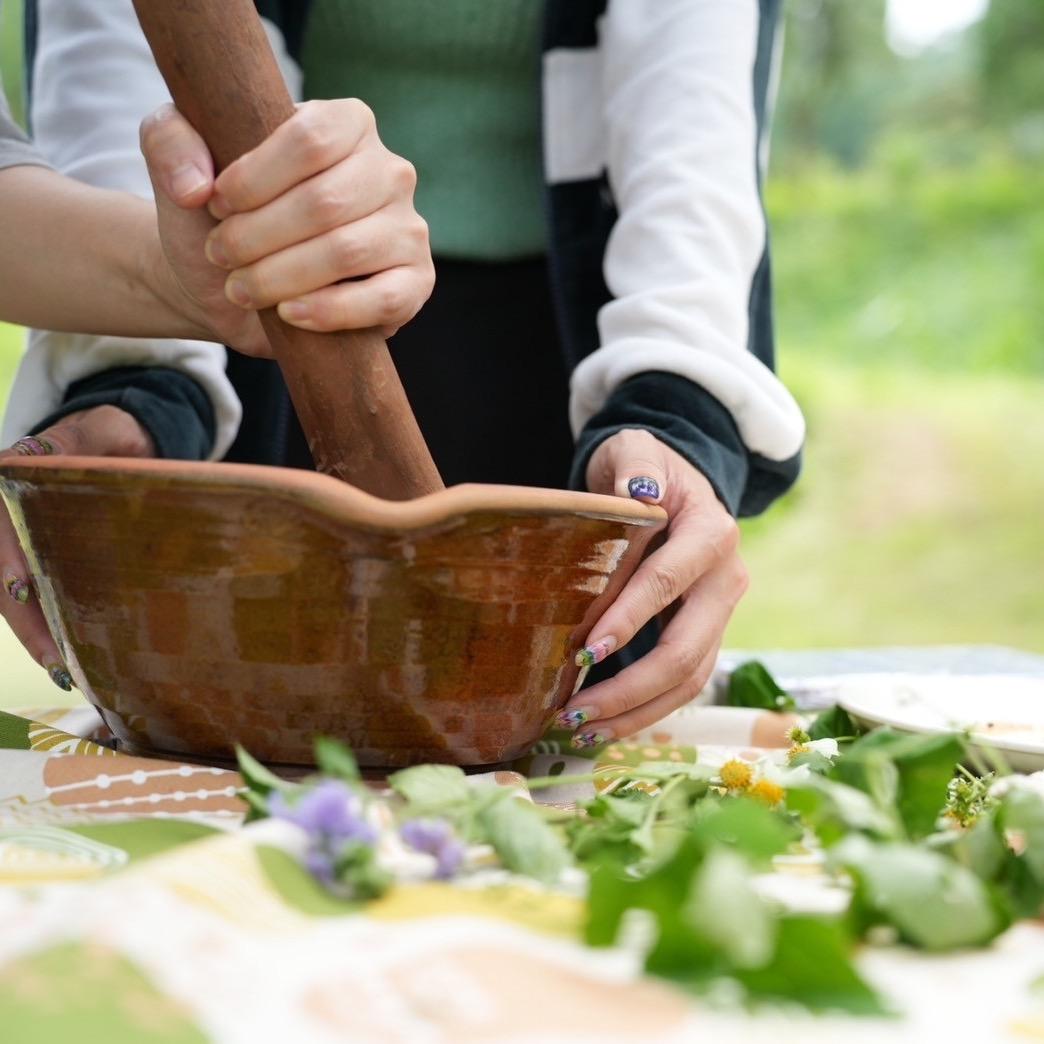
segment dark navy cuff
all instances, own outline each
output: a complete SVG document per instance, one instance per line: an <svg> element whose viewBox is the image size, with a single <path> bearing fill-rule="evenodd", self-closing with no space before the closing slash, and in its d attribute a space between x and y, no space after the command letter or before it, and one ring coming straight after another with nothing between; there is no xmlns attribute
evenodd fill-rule
<svg viewBox="0 0 1044 1044"><path fill-rule="evenodd" d="M94 374L73 383L68 388L62 405L36 425L31 434L40 432L67 415L103 405L113 405L132 415L152 437L157 457L187 460L204 460L210 457L215 443L216 429L213 407L208 395L194 379L179 371L167 368L130 366L116 368Z"/></svg>
<svg viewBox="0 0 1044 1044"><path fill-rule="evenodd" d="M586 469L591 456L603 440L624 429L645 429L687 459L708 479L720 501L735 516L758 515L795 482L801 467L801 453L783 461L775 461L747 451L730 412L707 391L687 379L671 373L651 371L628 380L617 387L601 410L590 419L578 437L570 481L573 489L586 489Z"/></svg>

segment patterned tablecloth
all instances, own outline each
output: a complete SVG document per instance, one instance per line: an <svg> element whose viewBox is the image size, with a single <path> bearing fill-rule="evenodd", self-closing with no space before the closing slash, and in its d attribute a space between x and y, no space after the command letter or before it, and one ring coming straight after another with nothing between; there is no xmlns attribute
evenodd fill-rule
<svg viewBox="0 0 1044 1044"><path fill-rule="evenodd" d="M124 756L90 738L105 738L93 709L0 713L0 1035L2 1044L146 1041L299 1042L638 1041L861 1041L1044 1040L1044 996L1032 986L1044 972L1044 925L1018 923L987 950L932 958L899 948L866 948L859 968L903 1013L890 1020L819 1017L784 1011L754 1016L715 1010L640 974L638 957L627 949L591 950L576 941L581 908L576 899L495 870L464 886L432 882L398 887L360 912L331 897L298 866L292 826L271 820L242 826L241 779L227 770ZM628 743L599 752L598 761L692 759L701 745L730 738L708 734L706 709L693 705ZM793 685L804 680L807 703L823 702L838 672L882 669L874 653L766 657ZM913 669L946 669L948 655L961 672L1044 673L1044 660L998 650L937 650L934 657L915 654ZM834 909L844 897L819 876L780 872L763 880L764 890L792 906L813 910ZM525 774L590 771L590 764L548 742L518 767ZM524 786L524 774L501 772L472 777L475 786ZM539 800L563 803L579 794L543 791Z"/></svg>

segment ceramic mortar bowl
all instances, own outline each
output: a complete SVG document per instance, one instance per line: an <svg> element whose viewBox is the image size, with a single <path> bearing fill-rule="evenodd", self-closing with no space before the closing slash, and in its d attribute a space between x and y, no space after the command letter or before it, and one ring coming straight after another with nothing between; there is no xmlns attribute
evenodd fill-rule
<svg viewBox="0 0 1044 1044"><path fill-rule="evenodd" d="M364 766L394 767L427 760L486 766L516 757L535 741L581 680L573 659L589 630L634 569L664 519L663 511L620 498L513 487L462 485L405 503L379 500L327 476L293 470L242 465L54 457L8 461L0 469L0 491L16 524L45 613L75 681L126 749L218 761L230 757L237 742L271 764L310 764L313 736L326 733L349 743Z"/></svg>

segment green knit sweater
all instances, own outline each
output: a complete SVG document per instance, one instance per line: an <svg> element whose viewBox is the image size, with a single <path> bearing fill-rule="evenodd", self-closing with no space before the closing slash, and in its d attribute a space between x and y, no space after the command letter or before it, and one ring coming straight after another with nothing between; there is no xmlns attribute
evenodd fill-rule
<svg viewBox="0 0 1044 1044"><path fill-rule="evenodd" d="M546 242L540 149L539 64L543 0L315 0L302 52L305 98L360 97L375 111L380 136L389 149L409 159L418 170L417 209L429 224L433 253L439 257L490 260L512 259L543 254Z"/></svg>

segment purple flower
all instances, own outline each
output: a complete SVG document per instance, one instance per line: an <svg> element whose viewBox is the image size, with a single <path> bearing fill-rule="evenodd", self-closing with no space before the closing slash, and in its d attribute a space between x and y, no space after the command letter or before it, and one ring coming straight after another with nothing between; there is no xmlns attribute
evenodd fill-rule
<svg viewBox="0 0 1044 1044"><path fill-rule="evenodd" d="M365 818L362 799L351 787L338 780L325 780L291 803L283 794L277 791L269 797L269 811L271 815L294 823L307 832L311 841L328 846L347 841L357 841L371 846L377 839L377 831Z"/></svg>
<svg viewBox="0 0 1044 1044"><path fill-rule="evenodd" d="M461 866L465 855L465 848L457 838L450 824L445 819L418 819L408 821L400 826L400 836L411 847L418 851L435 856L437 865L435 876L440 879L451 879Z"/></svg>

